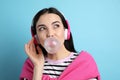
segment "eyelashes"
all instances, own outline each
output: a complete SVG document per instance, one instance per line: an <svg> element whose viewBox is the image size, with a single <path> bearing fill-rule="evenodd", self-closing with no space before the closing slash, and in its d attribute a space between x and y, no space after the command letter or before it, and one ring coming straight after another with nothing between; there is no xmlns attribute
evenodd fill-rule
<svg viewBox="0 0 120 80"><path fill-rule="evenodd" d="M60 25L59 24L55 24L53 27L55 28L53 29L56 29L60 27Z"/></svg>
<svg viewBox="0 0 120 80"><path fill-rule="evenodd" d="M47 29L45 26L40 26L38 29L38 31L43 31Z"/></svg>

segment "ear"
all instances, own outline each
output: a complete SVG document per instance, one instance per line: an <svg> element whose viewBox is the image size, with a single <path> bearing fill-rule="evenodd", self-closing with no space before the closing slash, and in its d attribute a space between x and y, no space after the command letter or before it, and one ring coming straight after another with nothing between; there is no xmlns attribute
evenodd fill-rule
<svg viewBox="0 0 120 80"><path fill-rule="evenodd" d="M34 44L37 45L38 45L39 42L38 37L35 33L35 31L33 27L31 25L31 34L34 39Z"/></svg>
<svg viewBox="0 0 120 80"><path fill-rule="evenodd" d="M35 34L34 39L35 44L39 44L39 40L37 34L36 36Z"/></svg>

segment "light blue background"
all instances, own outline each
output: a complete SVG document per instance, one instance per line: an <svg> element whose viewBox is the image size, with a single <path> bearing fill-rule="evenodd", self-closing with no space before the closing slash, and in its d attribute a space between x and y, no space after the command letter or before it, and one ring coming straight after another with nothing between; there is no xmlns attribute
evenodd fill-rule
<svg viewBox="0 0 120 80"><path fill-rule="evenodd" d="M24 44L28 42L31 38L30 27L32 20L33 16L41 9L45 7L50 7L52 6L57 8L62 12L63 12L66 19L68 19L69 23L71 26L71 31L73 35L76 50L78 51L85 50L91 53L95 60L98 66L101 76L102 80L120 80L120 28L120 0L0 0L0 80L19 80L19 76L21 71L22 66L27 56L26 55L24 51Z"/></svg>

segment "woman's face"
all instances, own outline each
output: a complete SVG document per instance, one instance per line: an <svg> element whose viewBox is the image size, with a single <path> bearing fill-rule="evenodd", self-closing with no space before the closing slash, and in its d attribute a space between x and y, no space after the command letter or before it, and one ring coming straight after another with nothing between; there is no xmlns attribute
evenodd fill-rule
<svg viewBox="0 0 120 80"><path fill-rule="evenodd" d="M64 27L60 17L58 15L51 13L46 13L41 16L40 17L38 20L38 22L36 24L36 30L38 38L39 43L43 46L44 46L44 42L46 38L51 37L57 38L56 39L61 42L60 43L62 46L64 43Z"/></svg>

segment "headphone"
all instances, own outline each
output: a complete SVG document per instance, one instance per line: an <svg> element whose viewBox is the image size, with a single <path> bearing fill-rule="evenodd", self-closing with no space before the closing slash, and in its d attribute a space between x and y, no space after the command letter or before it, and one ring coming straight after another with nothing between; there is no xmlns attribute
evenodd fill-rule
<svg viewBox="0 0 120 80"><path fill-rule="evenodd" d="M67 20L66 19L66 23L68 27L68 29L65 29L65 31L64 36L65 40L69 40L70 38L70 26ZM34 44L38 45L36 44L38 44L38 38L36 34L35 33L34 27L32 25L31 28L31 34L33 38L34 36Z"/></svg>
<svg viewBox="0 0 120 80"><path fill-rule="evenodd" d="M69 29L65 29L65 40L69 40L70 38L70 26L67 20L66 21L68 28Z"/></svg>

